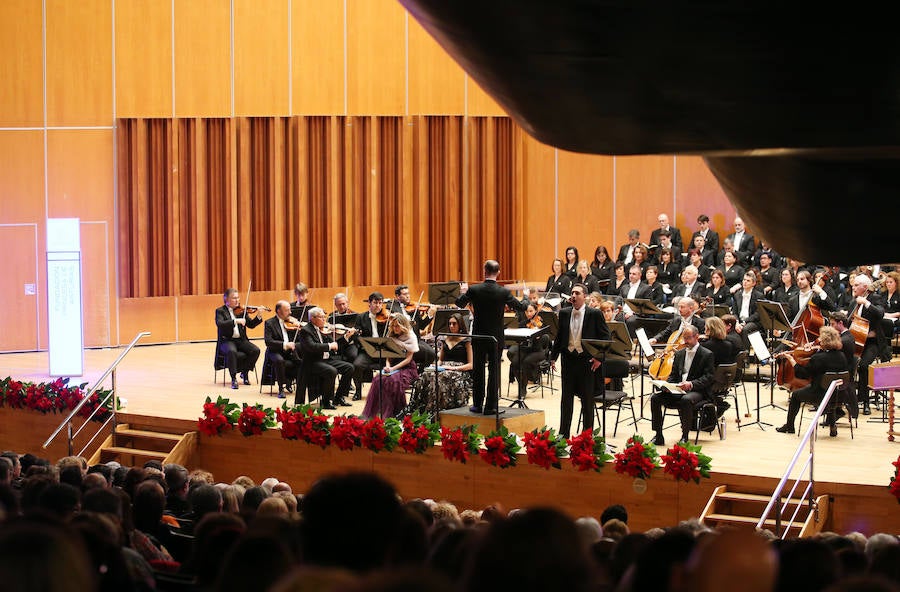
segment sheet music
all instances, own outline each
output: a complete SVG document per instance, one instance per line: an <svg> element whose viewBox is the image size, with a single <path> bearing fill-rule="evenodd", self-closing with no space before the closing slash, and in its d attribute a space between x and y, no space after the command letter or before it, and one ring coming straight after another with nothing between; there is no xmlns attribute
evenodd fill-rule
<svg viewBox="0 0 900 592"><path fill-rule="evenodd" d="M544 330L541 328L515 328L511 329L505 329L504 332L505 337L513 337L523 339L523 340L528 338Z"/></svg>
<svg viewBox="0 0 900 592"><path fill-rule="evenodd" d="M764 341L760 332L753 332L748 335L748 339L755 354L760 363L766 363L769 359L771 354L766 346Z"/></svg>
<svg viewBox="0 0 900 592"><path fill-rule="evenodd" d="M650 357L654 356L654 351L652 345L651 345L644 329L645 328L639 328L635 332L642 350L645 356Z"/></svg>

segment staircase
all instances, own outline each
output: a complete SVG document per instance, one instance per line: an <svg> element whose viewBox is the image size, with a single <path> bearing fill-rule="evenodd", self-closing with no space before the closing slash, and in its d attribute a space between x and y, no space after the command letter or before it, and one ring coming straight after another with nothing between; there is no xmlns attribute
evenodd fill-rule
<svg viewBox="0 0 900 592"><path fill-rule="evenodd" d="M715 488L700 517L701 522L709 526L727 525L736 527L755 528L771 497L767 495L729 491L725 485ZM780 538L802 538L812 536L820 532L828 516L830 499L827 495L816 496L813 504L814 510L810 511L808 504L803 503L797 511L799 500L781 497L780 501L782 508L780 529L776 529L776 521L772 518L766 519L763 524L765 528L774 531ZM797 515L791 522L796 510Z"/></svg>
<svg viewBox="0 0 900 592"><path fill-rule="evenodd" d="M90 464L104 463L115 460L124 466L141 466L149 460L157 460L163 464L175 463L187 466L196 452L198 433L194 431L186 431L159 424L150 418L143 420L134 416L129 423L118 424L114 433L109 435L90 459Z"/></svg>

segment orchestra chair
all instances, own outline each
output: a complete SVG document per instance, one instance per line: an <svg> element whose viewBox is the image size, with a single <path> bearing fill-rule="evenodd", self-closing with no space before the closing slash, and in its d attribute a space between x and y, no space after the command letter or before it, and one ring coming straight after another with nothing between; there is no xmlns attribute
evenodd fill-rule
<svg viewBox="0 0 900 592"><path fill-rule="evenodd" d="M855 403L855 398L854 391L851 390L850 371L843 372L828 372L823 375L820 380L820 386L825 392L834 380L841 380L842 384L835 389L825 411L822 416L824 418L827 413L835 414L839 410L845 410L851 435L851 439L854 439L854 428L850 405L851 400ZM804 405L801 407L797 430L798 435L801 434L801 428L804 414L808 405ZM828 427L828 423L822 422L819 427ZM834 425L839 425L836 420Z"/></svg>
<svg viewBox="0 0 900 592"><path fill-rule="evenodd" d="M713 431L718 431L719 439L724 440L724 433L719 418L718 408L714 399L705 399L697 404L694 408L693 413L693 419L691 431L695 432L694 442L695 446L699 440L699 435L701 431L706 432L711 435ZM663 404L664 417L674 416L676 423L663 427L666 429L677 427L680 434L681 426L680 416L677 408L668 406ZM702 418L705 413L716 417L717 421L708 425L703 425ZM654 393L659 391L655 386Z"/></svg>
<svg viewBox="0 0 900 592"><path fill-rule="evenodd" d="M274 395L274 388L277 384L276 377L274 371L274 366L270 360L265 350L262 355L264 361L261 372L261 377L259 380L259 392L262 393L263 386L269 386L269 395ZM285 361L285 376L288 381L287 386L293 387L295 382L294 376L296 375L296 367L293 362Z"/></svg>
<svg viewBox="0 0 900 592"><path fill-rule="evenodd" d="M721 364L716 367L710 392L713 395L714 403L718 401L726 402L728 398L733 398L737 423L740 424L741 419L740 415L736 389L737 385L742 384L735 381L740 368L739 364L736 362L729 364Z"/></svg>
<svg viewBox="0 0 900 592"><path fill-rule="evenodd" d="M595 419L597 427L602 427L606 412L616 410L616 419L614 425L613 437L615 437L619 423L628 419L621 419L621 411L624 404L629 407L632 417L632 426L637 422L633 404L634 397L625 391L608 388L600 388L598 379L593 399ZM611 359L604 362L603 377L621 381L630 375L630 365L628 361L615 359ZM582 419L580 412L576 431L581 431Z"/></svg>
<svg viewBox="0 0 900 592"><path fill-rule="evenodd" d="M223 371L223 386L227 386L228 376L227 368L225 365L225 355L220 349L220 337L217 337L214 358L214 383L218 383L218 372ZM242 352L238 351L237 354L238 366L240 366L240 362L246 355ZM258 382L259 382L259 378L255 365L252 371Z"/></svg>

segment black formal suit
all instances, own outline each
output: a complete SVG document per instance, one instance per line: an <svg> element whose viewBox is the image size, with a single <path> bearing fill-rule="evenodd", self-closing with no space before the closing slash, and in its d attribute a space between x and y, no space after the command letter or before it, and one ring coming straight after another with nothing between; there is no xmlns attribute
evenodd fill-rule
<svg viewBox="0 0 900 592"><path fill-rule="evenodd" d="M733 299L729 289L725 284L717 290L710 288L707 292L708 297L712 298L712 304L722 306L728 306L730 310L733 303Z"/></svg>
<svg viewBox="0 0 900 592"><path fill-rule="evenodd" d="M625 262L627 257L628 257L629 249L636 247L639 243L632 246L629 242L621 246L618 253L617 260L619 262ZM633 261L633 252L632 256L629 262Z"/></svg>
<svg viewBox="0 0 900 592"><path fill-rule="evenodd" d="M825 350L813 354L806 365L798 364L794 366L795 375L800 378L810 378L810 384L793 392L790 397L786 424L793 431L795 418L803 403L819 404L824 396L825 392L820 383L823 375L828 372L843 372L848 370L846 358L841 350ZM832 424L833 419L829 417L825 420Z"/></svg>
<svg viewBox="0 0 900 592"><path fill-rule="evenodd" d="M295 404L305 403L305 392L307 385L316 384L321 388L321 406L326 407L344 399L349 392L354 370L353 365L332 355L337 351L332 351L330 338L320 334L313 323L309 323L300 329L300 345L303 356L303 368L295 397ZM336 393L335 391L335 378L340 374L341 379Z"/></svg>
<svg viewBox="0 0 900 592"><path fill-rule="evenodd" d="M649 299L651 290L650 286L641 280L638 284L634 298L637 299ZM631 289L631 282L626 282L621 287L618 294L624 299L628 298L628 295Z"/></svg>
<svg viewBox="0 0 900 592"><path fill-rule="evenodd" d="M362 392L361 388L362 383L367 377L371 378L373 369L378 365L378 360L371 358L366 352L361 343L358 347L356 356L352 361L354 369L354 376L353 380L356 388L354 399L360 399ZM387 322L377 322L373 333L372 318L371 312L367 311L358 315L356 325L357 332L356 333L357 338L386 337Z"/></svg>
<svg viewBox="0 0 900 592"><path fill-rule="evenodd" d="M653 394L651 398L652 427L658 438L662 438L663 420L663 406L678 409L682 431L682 439L687 441L693 423L694 411L697 405L703 401L710 398L709 389L712 384L715 368L714 353L702 346L698 346L694 354L693 360L688 370L686 380L691 382L691 390L683 395L670 393L663 391ZM675 353L670 374L666 380L671 383L678 384L682 382L686 363L687 350L683 349Z"/></svg>
<svg viewBox="0 0 900 592"><path fill-rule="evenodd" d="M897 321L890 317L884 316L881 325L883 333L883 338L884 350L881 356L883 360L889 360L892 355L891 341L893 337L895 328ZM891 296L885 291L879 293L883 305L884 313L891 313L900 312L900 289Z"/></svg>
<svg viewBox="0 0 900 592"><path fill-rule="evenodd" d="M743 326L740 333L743 344L743 349L749 351L750 347L748 335L761 329L760 320L757 303L762 294L756 289L751 291L747 317L742 317L741 314L744 302L744 294L743 290L739 290L732 295L732 312Z"/></svg>
<svg viewBox="0 0 900 592"><path fill-rule="evenodd" d="M299 382L300 360L298 354L299 346L296 342L296 329L282 331L281 321L278 316L274 316L264 322L264 336L266 347L266 357L272 368L280 390L290 385L289 376ZM285 348L286 343L293 345L293 349Z"/></svg>
<svg viewBox="0 0 900 592"><path fill-rule="evenodd" d="M708 249L717 253L720 247L719 242L719 234L711 229L709 229L705 238L705 249ZM696 231L692 234L690 246L693 246L695 237L701 235L701 231Z"/></svg>
<svg viewBox="0 0 900 592"><path fill-rule="evenodd" d="M884 310L881 305L881 300L877 294L870 294L868 298L870 305L863 307L859 306L854 300L850 311L851 321L854 312L869 321L870 330L866 339L860 358L857 376L857 398L864 404L864 409L868 410L870 405L869 398L868 375L869 365L878 358L883 349L883 332L880 325L884 317Z"/></svg>
<svg viewBox="0 0 900 592"><path fill-rule="evenodd" d="M353 363L359 352L359 347L355 335L349 339L344 335L336 338L338 345L338 349L337 356L347 362ZM334 324L335 315L345 316L350 315L350 320L343 320L341 324L349 328L355 328L358 320L358 315L352 312L344 313L338 313L334 310L327 318L328 324Z"/></svg>
<svg viewBox="0 0 900 592"><path fill-rule="evenodd" d="M478 336L490 336L495 338L496 344L488 339L473 339L473 409L482 410L486 414L495 412L498 404L499 392L499 363L504 340L504 310L507 305L514 311L522 310L522 304L505 288L492 279L487 279L483 282L469 287L467 291L456 299L456 305L461 308L471 303L473 308L473 321L472 334ZM487 361L488 367L487 389L485 392L485 365Z"/></svg>
<svg viewBox="0 0 900 592"><path fill-rule="evenodd" d="M663 284L668 284L671 288L675 288L680 282L682 266L677 263L669 263L667 264L658 264L657 269L658 273L657 278L657 282Z"/></svg>
<svg viewBox="0 0 900 592"><path fill-rule="evenodd" d="M788 307L791 298L800 290L794 283L789 288L785 288L784 284L779 282L779 286L772 290L769 300L779 302Z"/></svg>
<svg viewBox="0 0 900 592"><path fill-rule="evenodd" d="M798 314L807 307L805 305L801 310L800 303L800 292L798 288L798 291L789 297L787 309L786 313L789 321L794 322ZM814 292L808 301L817 305L822 311L830 311L835 310L835 304L833 299L826 294L824 299Z"/></svg>
<svg viewBox="0 0 900 592"><path fill-rule="evenodd" d="M673 333L681 329L684 320L680 315L676 314L674 317L664 329L654 337L657 343L665 343ZM696 328L700 334L703 334L705 330L705 321L697 315L692 315L689 319L690 324Z"/></svg>
<svg viewBox="0 0 900 592"><path fill-rule="evenodd" d="M698 302L706 296L706 289L699 279L690 286L683 284L674 287L671 297L673 299L677 297L689 297Z"/></svg>
<svg viewBox="0 0 900 592"><path fill-rule="evenodd" d="M656 305L659 307L663 306L665 302L665 294L663 290L660 282L656 281L651 285L647 284L650 290L647 297Z"/></svg>
<svg viewBox="0 0 900 592"><path fill-rule="evenodd" d="M771 266L764 270L760 269L760 274L762 281L760 286L766 294L765 288L768 287L772 290L776 289L780 284L780 277L781 269Z"/></svg>
<svg viewBox="0 0 900 592"><path fill-rule="evenodd" d="M670 225L668 228L671 234L670 239L671 237L672 248L673 252L679 253L684 252L682 236L680 230ZM660 243L659 237L662 229L658 228L651 232L649 245L659 245Z"/></svg>
<svg viewBox="0 0 900 592"><path fill-rule="evenodd" d="M235 317L241 318L239 314L233 317L228 306L224 305L215 310L215 320L217 327L219 350L224 355L224 364L230 374L232 381L234 381L238 372L245 374L255 368L261 350L247 338L247 329L255 328L263 322L261 316L251 317L245 317L246 325L241 325L235 322ZM238 336L234 336L234 329L237 328Z"/></svg>
<svg viewBox="0 0 900 592"><path fill-rule="evenodd" d="M703 347L709 350L713 353L715 366L734 363L738 352L740 351L740 346L736 346L733 341L727 339L719 339L709 338L702 342Z"/></svg>
<svg viewBox="0 0 900 592"><path fill-rule="evenodd" d="M744 232L739 245L735 240L735 233L728 234L728 237L734 245L734 251L740 254L742 260L738 263L746 264L752 261L752 257L756 250L756 243L754 237L745 232Z"/></svg>
<svg viewBox="0 0 900 592"><path fill-rule="evenodd" d="M574 404L574 396L580 396L582 405L582 417L583 429L593 429L594 408L593 399L595 374L591 369L591 356L585 351L570 350L570 342L573 307L561 309L559 317L559 330L551 351L551 359L555 361L561 354L562 358L561 376L562 380L561 397L561 420L559 434L568 437L570 433ZM584 305L581 310L583 314L580 339L590 339L610 340L610 333L601 311Z"/></svg>
<svg viewBox="0 0 900 592"><path fill-rule="evenodd" d="M736 264L726 269L724 264L719 264L718 269L723 272L726 285L730 288L735 285L740 284L745 273L745 269L740 264Z"/></svg>
<svg viewBox="0 0 900 592"><path fill-rule="evenodd" d="M591 272L601 284L608 282L614 275L614 262L608 258L603 265L597 265L596 262L590 266Z"/></svg>

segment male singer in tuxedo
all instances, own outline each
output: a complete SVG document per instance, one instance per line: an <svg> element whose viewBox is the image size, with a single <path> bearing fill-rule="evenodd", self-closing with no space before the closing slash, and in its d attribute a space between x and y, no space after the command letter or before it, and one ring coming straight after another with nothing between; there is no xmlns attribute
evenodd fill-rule
<svg viewBox="0 0 900 592"><path fill-rule="evenodd" d="M248 372L254 368L260 354L260 349L254 344L250 342L247 336L247 329L256 327L263 322L257 311L251 314L245 310L243 314L235 315L234 310L240 306L240 296L238 290L234 288L228 288L223 295L224 305L215 310L215 319L218 333L219 351L224 357L224 365L230 373L232 389L238 389L237 373L240 372L245 386L250 384Z"/></svg>
<svg viewBox="0 0 900 592"><path fill-rule="evenodd" d="M661 391L651 396L652 428L655 433L654 444L660 446L666 445L663 436L663 407L678 408L682 432L681 441L689 441L690 431L693 424L694 412L697 405L709 397L708 391L712 383L715 370L713 353L699 345L699 331L692 325L687 325L682 332L685 348L675 353L670 374L666 381L678 385L686 394L677 394Z"/></svg>
<svg viewBox="0 0 900 592"><path fill-rule="evenodd" d="M284 324L289 321L295 325L299 324L297 320L290 316L291 308L289 301L281 300L276 303L274 316L264 322L264 336L266 347L266 359L272 367L278 387L278 398L285 398L287 393L291 392L291 381L288 376L299 379L300 361L298 355L297 334L297 329L288 329Z"/></svg>
<svg viewBox="0 0 900 592"><path fill-rule="evenodd" d="M309 311L309 321L300 331L300 339L304 368L302 375L302 382L298 383L295 404L302 404L305 399L305 388L310 381L315 381L322 388L320 406L324 409L336 409L335 405L350 406L346 399L353 378L354 366L350 363L337 358L338 345L330 336L326 337L321 332L325 325L326 317L324 310L316 306ZM335 394L335 379L340 374L340 383Z"/></svg>
<svg viewBox="0 0 900 592"><path fill-rule="evenodd" d="M520 311L524 308L520 301L508 290L496 282L501 267L496 260L487 260L484 264L484 282L469 287L465 282L461 287L461 294L455 302L460 309L472 303L474 316L472 334L478 336L493 336L497 342L486 339L473 339L473 404L469 410L474 413L494 414L498 412L499 384L499 362L504 340L504 330L503 315L505 306L509 306L513 311ZM487 360L488 366L487 392L485 390L485 382L484 365Z"/></svg>
<svg viewBox="0 0 900 592"><path fill-rule="evenodd" d="M551 352L551 364L555 369L557 357L562 356L561 420L559 434L564 437L569 437L573 412L575 394L581 398L583 429L593 429L594 408L593 401L595 381L595 372L602 362L591 357L582 346L582 339L610 340L610 333L601 310L586 306L586 287L582 284L577 283L573 286L571 298L572 307L565 307L560 312L558 333Z"/></svg>

